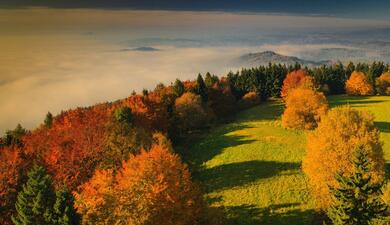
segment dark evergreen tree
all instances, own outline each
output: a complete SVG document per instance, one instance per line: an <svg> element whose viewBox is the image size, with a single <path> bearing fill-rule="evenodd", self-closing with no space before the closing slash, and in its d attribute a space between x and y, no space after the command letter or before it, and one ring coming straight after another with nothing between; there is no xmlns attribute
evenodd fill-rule
<svg viewBox="0 0 390 225"><path fill-rule="evenodd" d="M6 134L1 138L0 139L0 147L3 146L9 146L13 145L22 146L22 137L29 132L25 129L19 124L18 124L14 130L10 130L6 131Z"/></svg>
<svg viewBox="0 0 390 225"><path fill-rule="evenodd" d="M150 92L146 89L143 89L142 92L143 96L147 96L149 93Z"/></svg>
<svg viewBox="0 0 390 225"><path fill-rule="evenodd" d="M133 119L133 115L131 109L128 107L121 107L123 108L116 109L114 112L114 117L116 121L121 122L127 123L131 123Z"/></svg>
<svg viewBox="0 0 390 225"><path fill-rule="evenodd" d="M45 118L44 123L45 127L50 128L51 128L53 121L53 115L49 112L48 112Z"/></svg>
<svg viewBox="0 0 390 225"><path fill-rule="evenodd" d="M201 74L198 74L195 87L193 91L196 94L201 96L203 102L207 101L207 88L205 83Z"/></svg>
<svg viewBox="0 0 390 225"><path fill-rule="evenodd" d="M380 197L382 194L381 187L382 189L382 183L373 183L370 174L370 169L371 165L363 146L361 146L356 149L354 160L355 173L350 176L344 176L339 173L336 177L337 182L338 180L339 187L335 188L330 188L330 192L332 193L334 203L329 209L327 213L330 219L334 225L369 225L372 220L380 218L385 215L387 208Z"/></svg>
<svg viewBox="0 0 390 225"><path fill-rule="evenodd" d="M205 76L205 84L207 88L210 88L214 86L214 84L218 83L219 82L219 78L217 76L213 75L211 75L208 71Z"/></svg>
<svg viewBox="0 0 390 225"><path fill-rule="evenodd" d="M23 186L22 190L18 193L17 200L15 204L16 210L16 215L12 216L12 220L15 225L53 225L53 211L52 207L54 202L55 196L52 186L51 179L49 175L47 175L44 168L39 166L35 165L28 174L28 178L27 182Z"/></svg>
<svg viewBox="0 0 390 225"><path fill-rule="evenodd" d="M80 218L76 212L76 211L73 206L74 206L74 198L72 194L68 192L64 187L56 192L56 200L53 207L54 220L53 223L55 225L76 225L80 223Z"/></svg>
<svg viewBox="0 0 390 225"><path fill-rule="evenodd" d="M183 83L178 79L177 78L173 86L173 92L176 97L180 97L185 91L185 88Z"/></svg>

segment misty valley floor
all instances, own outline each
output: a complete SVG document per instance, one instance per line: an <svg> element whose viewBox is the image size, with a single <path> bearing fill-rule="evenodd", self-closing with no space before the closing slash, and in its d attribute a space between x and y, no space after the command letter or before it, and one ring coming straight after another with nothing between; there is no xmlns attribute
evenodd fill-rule
<svg viewBox="0 0 390 225"><path fill-rule="evenodd" d="M240 225L259 224L288 225L299 224L311 224L314 215L313 202L308 191L307 180L301 170L301 162L305 154L306 137L305 132L289 130L282 128L280 118L283 111L283 104L278 101L270 101L238 114L235 121L211 130L207 136L199 141L188 150L185 158L192 168L195 179L202 183L205 193L205 197L212 206L223 208L230 224ZM346 104L358 109L371 111L375 116L375 124L380 130L389 174L390 168L390 97L377 96L367 97L352 97L342 95L329 97L328 101L332 107L339 105Z"/></svg>

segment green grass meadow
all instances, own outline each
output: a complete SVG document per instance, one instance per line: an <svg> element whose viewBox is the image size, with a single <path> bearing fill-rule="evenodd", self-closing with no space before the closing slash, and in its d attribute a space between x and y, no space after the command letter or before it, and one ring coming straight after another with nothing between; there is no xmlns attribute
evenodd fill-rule
<svg viewBox="0 0 390 225"><path fill-rule="evenodd" d="M224 210L228 221L232 225L266 224L279 225L311 224L314 214L314 204L308 191L307 180L301 170L301 162L305 154L306 136L304 131L289 130L282 128L280 118L283 111L283 105L278 101L270 101L245 111L238 114L233 122L215 128L189 148L184 157L186 162L190 164L195 179L201 183L204 189L206 198L212 207L218 207ZM363 97L353 97L341 95L328 97L331 107L344 104L348 104L354 108L371 111L375 116L375 124L381 131L381 138L384 143L385 158L390 164L390 97L381 96Z"/></svg>

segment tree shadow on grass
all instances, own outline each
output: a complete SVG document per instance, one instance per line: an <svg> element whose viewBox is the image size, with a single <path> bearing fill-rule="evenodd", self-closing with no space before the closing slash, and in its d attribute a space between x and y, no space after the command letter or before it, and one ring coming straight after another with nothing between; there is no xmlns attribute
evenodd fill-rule
<svg viewBox="0 0 390 225"><path fill-rule="evenodd" d="M337 96L337 98L328 98L329 103L331 107L339 106L344 105L359 105L381 103L386 101L382 100L370 100L370 96L353 96L343 95L341 96Z"/></svg>
<svg viewBox="0 0 390 225"><path fill-rule="evenodd" d="M249 144L255 141L251 139L244 135L233 135L229 133L248 128L251 126L237 123L233 123L226 126L215 129L207 138L202 139L196 142L193 146L189 146L189 148L185 153L184 151L183 157L188 164L190 164L192 170L197 170L201 169L203 163L206 162L222 152L225 148L229 147L233 147L245 144Z"/></svg>
<svg viewBox="0 0 390 225"><path fill-rule="evenodd" d="M275 120L280 118L284 110L284 105L282 101L278 99L279 100L270 100L255 107L249 109L241 113L237 118L240 121L244 122L258 120Z"/></svg>
<svg viewBox="0 0 390 225"><path fill-rule="evenodd" d="M255 225L259 224L266 225L299 225L303 224L308 225L317 224L317 221L315 221L315 214L314 210L301 210L296 208L301 204L297 203L291 203L289 204L284 204L272 205L268 207L264 208L260 208L254 205L246 204L238 206L219 207L224 211L226 219L227 224L234 225Z"/></svg>
<svg viewBox="0 0 390 225"><path fill-rule="evenodd" d="M300 165L299 163L278 162L274 161L245 161L247 162L234 163L222 165L207 169L203 169L201 173L197 175L202 181L205 187L207 192L212 192L218 190L229 189L234 187L241 186L254 182L260 179L268 178L282 173L287 175L299 173Z"/></svg>
<svg viewBox="0 0 390 225"><path fill-rule="evenodd" d="M390 123L388 122L374 122L375 126L382 132L386 133L390 133Z"/></svg>

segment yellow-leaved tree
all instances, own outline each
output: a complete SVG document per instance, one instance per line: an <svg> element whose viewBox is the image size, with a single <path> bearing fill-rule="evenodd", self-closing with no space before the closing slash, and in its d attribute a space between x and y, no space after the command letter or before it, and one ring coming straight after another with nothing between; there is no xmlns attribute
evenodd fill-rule
<svg viewBox="0 0 390 225"><path fill-rule="evenodd" d="M375 128L372 114L364 111L360 111L345 106L343 107L337 107L329 111L321 120L317 128L313 133L308 135L307 144L307 154L303 161L303 170L308 177L313 196L319 209L325 209L331 205L331 196L329 192L329 187L337 187L337 183L335 177L338 172L344 175L352 175L354 168L351 161L355 150L359 145L363 145L372 164L372 170L371 174L373 183L382 182L384 177L384 157L381 143L379 130Z"/></svg>
<svg viewBox="0 0 390 225"><path fill-rule="evenodd" d="M284 127L298 129L312 129L316 128L318 123L323 115L325 115L328 109L328 106L326 98L323 93L307 88L296 88L290 91L286 99L286 108L282 116L282 124Z"/></svg>
<svg viewBox="0 0 390 225"><path fill-rule="evenodd" d="M390 72L385 72L387 73L384 73L379 77L376 79L376 89L378 94L383 95L390 95Z"/></svg>
<svg viewBox="0 0 390 225"><path fill-rule="evenodd" d="M348 95L361 95L365 96L366 95L370 95L374 94L374 90L372 85L369 81L367 76L362 72L354 71L346 82L345 88Z"/></svg>

